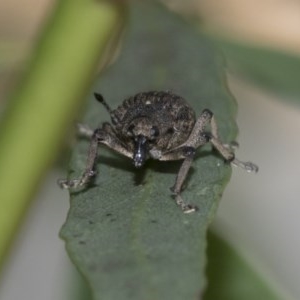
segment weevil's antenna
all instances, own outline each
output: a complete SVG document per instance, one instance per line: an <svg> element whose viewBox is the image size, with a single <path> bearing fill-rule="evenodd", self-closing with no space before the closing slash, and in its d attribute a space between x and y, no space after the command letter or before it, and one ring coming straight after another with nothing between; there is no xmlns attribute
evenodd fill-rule
<svg viewBox="0 0 300 300"><path fill-rule="evenodd" d="M117 116L107 103L104 99L102 95L97 93L94 93L94 95L97 101L99 101L106 109L110 115L111 117L112 123L115 124L119 123L120 121L119 117Z"/></svg>
<svg viewBox="0 0 300 300"><path fill-rule="evenodd" d="M112 111L110 107L104 99L102 95L97 93L94 93L94 95L97 101L101 103L106 109L109 113L111 116Z"/></svg>

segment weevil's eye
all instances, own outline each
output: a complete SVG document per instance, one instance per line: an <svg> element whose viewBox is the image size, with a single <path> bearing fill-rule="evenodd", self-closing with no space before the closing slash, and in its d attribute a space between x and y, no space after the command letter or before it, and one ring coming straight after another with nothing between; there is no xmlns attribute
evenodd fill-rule
<svg viewBox="0 0 300 300"><path fill-rule="evenodd" d="M170 128L168 128L166 132L168 134L173 134L174 132L174 128L172 127Z"/></svg>
<svg viewBox="0 0 300 300"><path fill-rule="evenodd" d="M151 136L156 138L157 137L159 136L159 131L158 127L154 126L153 126L150 131Z"/></svg>
<svg viewBox="0 0 300 300"><path fill-rule="evenodd" d="M133 135L133 131L135 127L134 123L133 125L132 123L127 129L127 134L131 136Z"/></svg>

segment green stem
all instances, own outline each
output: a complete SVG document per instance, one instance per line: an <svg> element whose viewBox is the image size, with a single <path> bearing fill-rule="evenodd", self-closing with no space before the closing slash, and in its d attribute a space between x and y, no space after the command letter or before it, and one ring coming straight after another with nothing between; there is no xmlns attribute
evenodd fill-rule
<svg viewBox="0 0 300 300"><path fill-rule="evenodd" d="M11 100L0 128L0 246L0 260L2 261L22 216L26 210L32 196L47 169L54 160L60 147L67 128L74 119L81 105L80 100L84 96L98 65L99 57L104 54L107 43L110 37L114 35L123 20L121 12L122 6L113 1L79 0L60 0L37 46L22 82L17 88Z"/></svg>

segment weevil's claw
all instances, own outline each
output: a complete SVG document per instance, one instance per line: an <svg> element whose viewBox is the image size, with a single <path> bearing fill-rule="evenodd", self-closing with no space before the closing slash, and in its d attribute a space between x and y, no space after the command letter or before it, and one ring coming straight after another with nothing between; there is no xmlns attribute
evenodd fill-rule
<svg viewBox="0 0 300 300"><path fill-rule="evenodd" d="M176 193L172 187L171 190L175 196L175 200L176 204L180 207L183 213L188 214L194 212L198 210L198 207L196 205L190 204L186 204L182 198L180 194Z"/></svg>
<svg viewBox="0 0 300 300"><path fill-rule="evenodd" d="M197 206L188 204L189 205L186 205L182 208L183 212L183 213L188 214L193 212L198 211L198 207Z"/></svg>
<svg viewBox="0 0 300 300"><path fill-rule="evenodd" d="M230 150L234 150L233 151L239 148L239 146L238 142L234 141L231 141L233 142L223 144L224 147Z"/></svg>
<svg viewBox="0 0 300 300"><path fill-rule="evenodd" d="M77 188L78 187L82 185L81 180L75 180L77 179L71 180L67 180L61 179L57 181L58 185L63 189Z"/></svg>
<svg viewBox="0 0 300 300"><path fill-rule="evenodd" d="M60 179L56 181L58 182L57 183L60 187L60 188L64 189L68 189L70 188L70 184L68 180Z"/></svg>
<svg viewBox="0 0 300 300"><path fill-rule="evenodd" d="M79 187L83 186L89 182L90 178L96 175L96 171L92 170L89 171L84 173L83 176L78 179L74 179L70 180L61 179L57 181L58 185L63 189L71 189L69 188L75 189Z"/></svg>
<svg viewBox="0 0 300 300"><path fill-rule="evenodd" d="M259 167L255 164L251 162L244 162L237 160L239 159L235 159L232 161L232 165L243 168L245 170L248 172L253 172L257 173L259 169Z"/></svg>

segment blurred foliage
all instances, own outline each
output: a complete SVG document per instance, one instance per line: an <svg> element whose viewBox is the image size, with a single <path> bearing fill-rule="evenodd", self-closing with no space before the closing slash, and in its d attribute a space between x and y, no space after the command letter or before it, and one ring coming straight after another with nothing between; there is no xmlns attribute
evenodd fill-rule
<svg viewBox="0 0 300 300"><path fill-rule="evenodd" d="M224 240L215 232L209 230L207 237L207 264L206 268L207 284L202 300L254 300L279 300L284 298L276 295L274 291L266 283L264 278L256 272L252 266L242 257ZM77 283L72 285L73 288L76 287L73 291L70 299L74 300L92 300L92 296L90 293L88 286L80 275L76 272L77 274L74 273L74 279Z"/></svg>
<svg viewBox="0 0 300 300"><path fill-rule="evenodd" d="M264 279L255 272L253 268L240 256L220 237L215 233L209 230L208 235L208 244L207 253L208 257L207 274L208 285L204 295L203 300L253 300L278 300L283 299L275 294L266 283Z"/></svg>
<svg viewBox="0 0 300 300"><path fill-rule="evenodd" d="M278 94L284 99L288 99L292 102L299 103L300 97L300 57L295 56L282 52L271 49L262 48L257 46L238 43L231 41L218 39L214 38L215 44L223 50L228 60L230 68L258 85Z"/></svg>
<svg viewBox="0 0 300 300"><path fill-rule="evenodd" d="M16 87L9 100L0 125L0 200L0 260L2 260L36 189L48 167L53 163L67 130L77 115L82 102L82 98L93 77L99 58L105 51L108 40L114 35L122 23L121 6L104 1L60 0L57 6L34 50L22 79Z"/></svg>

